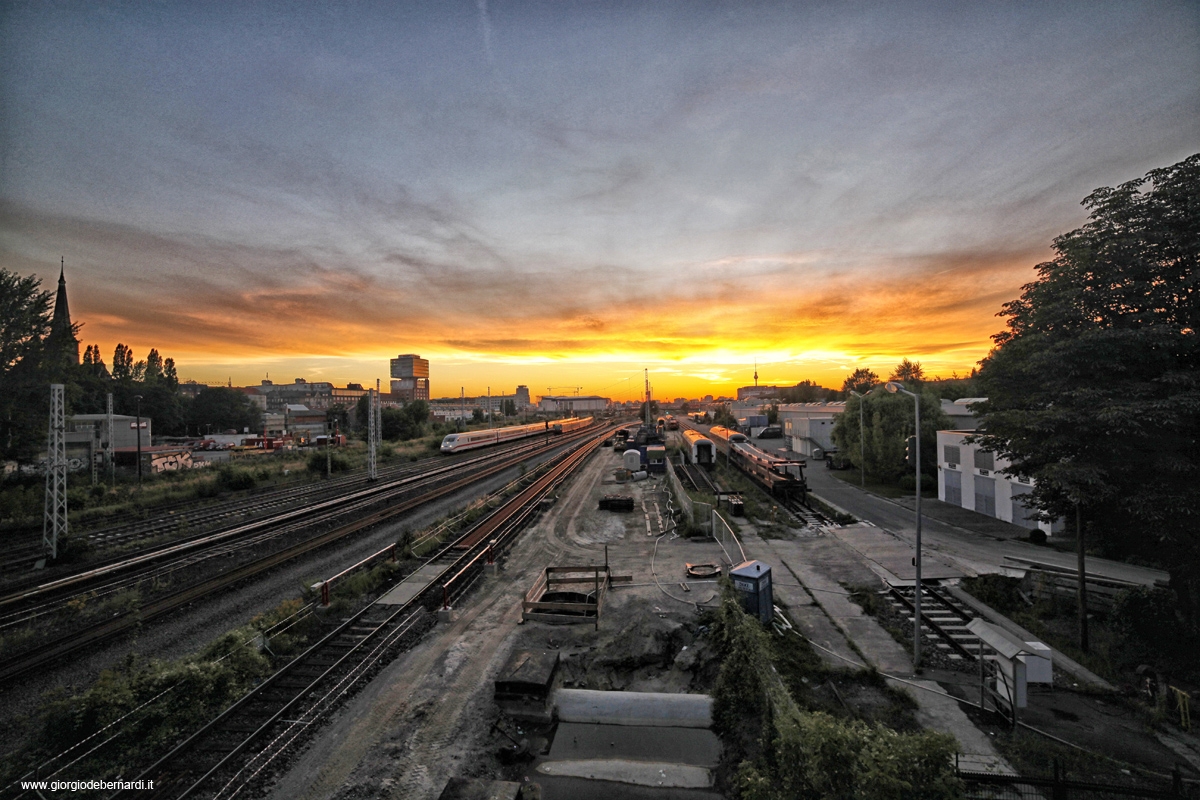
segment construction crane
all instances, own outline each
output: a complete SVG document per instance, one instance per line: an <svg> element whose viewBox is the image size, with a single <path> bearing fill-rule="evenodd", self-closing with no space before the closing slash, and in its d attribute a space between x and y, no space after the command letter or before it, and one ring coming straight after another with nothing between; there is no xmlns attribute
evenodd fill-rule
<svg viewBox="0 0 1200 800"><path fill-rule="evenodd" d="M577 396L583 387L577 386L561 386L559 387L548 387L548 393L552 395L556 389L569 389L573 390L575 396Z"/></svg>

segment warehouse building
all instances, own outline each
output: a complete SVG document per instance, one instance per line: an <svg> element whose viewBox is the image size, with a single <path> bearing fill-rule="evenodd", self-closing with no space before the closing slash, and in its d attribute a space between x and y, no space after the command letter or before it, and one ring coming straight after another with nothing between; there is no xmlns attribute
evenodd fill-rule
<svg viewBox="0 0 1200 800"><path fill-rule="evenodd" d="M1049 523L1036 521L1035 512L1021 501L1033 491L1033 481L1005 475L1004 471L1009 465L1008 461L982 449L978 444L968 442L967 438L977 431L971 430L946 430L937 432L938 486L938 498L945 502L1030 529L1040 529L1048 535L1062 530L1061 522Z"/></svg>
<svg viewBox="0 0 1200 800"><path fill-rule="evenodd" d="M546 395L539 399L538 409L543 412L550 413L577 413L600 412L607 410L611 399L597 396L583 396L579 395L567 396L560 396Z"/></svg>

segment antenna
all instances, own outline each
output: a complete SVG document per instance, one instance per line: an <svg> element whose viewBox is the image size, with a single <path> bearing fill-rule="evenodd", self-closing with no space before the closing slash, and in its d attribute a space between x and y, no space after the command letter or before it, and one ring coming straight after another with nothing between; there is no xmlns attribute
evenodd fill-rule
<svg viewBox="0 0 1200 800"><path fill-rule="evenodd" d="M754 375L755 387L759 386L758 385L758 379L759 377L757 371L757 362L755 357L754 363L755 367Z"/></svg>

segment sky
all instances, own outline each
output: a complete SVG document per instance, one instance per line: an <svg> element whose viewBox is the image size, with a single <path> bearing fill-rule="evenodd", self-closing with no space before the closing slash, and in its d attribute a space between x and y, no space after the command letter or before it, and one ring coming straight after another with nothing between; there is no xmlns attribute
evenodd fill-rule
<svg viewBox="0 0 1200 800"><path fill-rule="evenodd" d="M1200 5L1193 2L973 3L837 2L330 2L326 3L64 2L0 2L0 267L54 284L64 258L73 318L108 361L117 342L175 358L182 379L243 384L297 379L387 384L388 358L411 352L430 359L433 396L511 392L640 396L646 369L657 397L731 394L741 385L807 380L836 388L858 366L886 375L905 356L943 377L970 372L1004 324L996 315L1050 256L1053 238L1086 222L1085 196L1200 152Z"/></svg>

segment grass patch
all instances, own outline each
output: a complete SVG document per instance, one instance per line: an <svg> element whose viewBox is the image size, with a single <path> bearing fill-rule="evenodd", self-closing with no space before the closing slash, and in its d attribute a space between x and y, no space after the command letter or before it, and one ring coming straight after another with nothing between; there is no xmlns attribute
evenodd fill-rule
<svg viewBox="0 0 1200 800"><path fill-rule="evenodd" d="M837 479L870 492L887 498L896 499L914 496L914 488L904 489L896 482L882 481L868 474L865 487L861 485L859 472L855 470L830 470L831 474ZM937 484L935 480L931 488L923 479L922 486L922 498L937 499Z"/></svg>
<svg viewBox="0 0 1200 800"><path fill-rule="evenodd" d="M1014 731L999 731L992 739L998 750L1020 775L1049 777L1054 775L1056 764L1063 778L1105 784L1166 790L1170 788L1162 778L1139 771L1136 766L1123 764L1099 754L1095 754L1064 745L1030 731L1018 728Z"/></svg>

